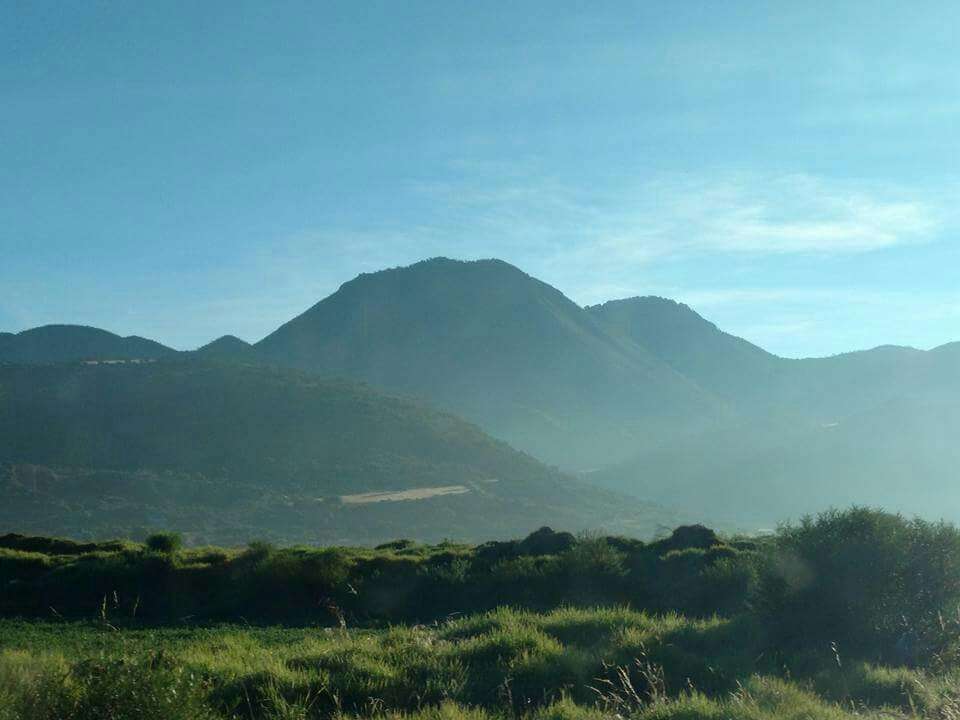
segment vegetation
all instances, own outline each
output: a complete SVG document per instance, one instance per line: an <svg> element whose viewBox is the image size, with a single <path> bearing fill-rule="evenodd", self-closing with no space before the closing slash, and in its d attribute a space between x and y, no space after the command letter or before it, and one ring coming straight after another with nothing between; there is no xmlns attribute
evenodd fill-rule
<svg viewBox="0 0 960 720"><path fill-rule="evenodd" d="M147 537L144 544L147 550L158 553L173 554L179 551L183 545L182 537L177 533L156 533Z"/></svg>
<svg viewBox="0 0 960 720"><path fill-rule="evenodd" d="M178 357L146 364L15 366L0 367L0 526L23 533L97 539L119 535L141 539L162 528L182 533L187 544L240 544L259 537L280 543L369 544L401 536L433 541L451 538L466 541L520 535L550 521L580 531L602 519L608 530L647 536L670 514L644 503L584 485L486 435L476 427L447 414L352 383L324 381L300 372ZM456 486L459 493L414 501L344 502L343 497L362 493Z"/></svg>
<svg viewBox="0 0 960 720"><path fill-rule="evenodd" d="M682 527L658 542L540 531L522 540L473 546L396 541L377 548L277 548L262 542L241 550L155 548L131 543L87 544L14 536L0 538L0 582L5 620L0 620L0 718L281 718L368 717L427 720L657 718L761 720L768 718L960 718L960 632L958 626L960 535L956 529L861 509L806 520L764 540L720 539L704 527Z"/></svg>

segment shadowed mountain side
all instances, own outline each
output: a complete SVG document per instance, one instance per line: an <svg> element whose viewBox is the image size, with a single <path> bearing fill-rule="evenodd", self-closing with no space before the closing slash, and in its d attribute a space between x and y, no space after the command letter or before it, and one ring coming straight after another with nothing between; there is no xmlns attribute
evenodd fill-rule
<svg viewBox="0 0 960 720"><path fill-rule="evenodd" d="M269 361L330 375L358 378L382 388L424 397L483 425L488 431L551 462L582 467L611 460L627 450L709 422L722 413L720 402L632 341L611 335L585 311L557 290L500 261L461 262L438 258L408 267L362 275L255 345Z"/></svg>
<svg viewBox="0 0 960 720"><path fill-rule="evenodd" d="M11 366L0 368L0 462L5 463L2 486L5 502L0 521L9 530L108 536L162 526L193 533L204 541L238 542L260 536L303 542L371 542L398 536L464 539L525 531L558 516L571 528L605 527L647 534L673 519L646 504L577 483L453 416L348 383L328 383L295 371L193 360L172 360L140 365ZM357 494L425 488L425 500L355 501ZM460 487L448 496L437 489Z"/></svg>

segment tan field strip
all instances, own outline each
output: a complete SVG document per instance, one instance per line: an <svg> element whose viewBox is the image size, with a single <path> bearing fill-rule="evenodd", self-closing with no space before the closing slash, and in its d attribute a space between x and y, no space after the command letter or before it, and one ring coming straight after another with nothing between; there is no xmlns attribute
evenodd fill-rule
<svg viewBox="0 0 960 720"><path fill-rule="evenodd" d="M407 490L364 493L340 496L340 500L345 504L362 504L378 502L386 502L420 500L438 496L464 494L471 491L463 485L451 485L427 488L416 488Z"/></svg>

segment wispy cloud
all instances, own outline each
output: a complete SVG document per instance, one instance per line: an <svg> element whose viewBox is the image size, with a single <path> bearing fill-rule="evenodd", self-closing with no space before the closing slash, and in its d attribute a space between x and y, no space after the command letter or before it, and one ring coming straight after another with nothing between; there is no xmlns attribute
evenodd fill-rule
<svg viewBox="0 0 960 720"><path fill-rule="evenodd" d="M403 216L361 225L332 225L273 239L199 275L176 281L192 290L181 298L193 320L189 335L151 299L124 293L110 307L135 307L137 318L86 312L87 321L121 331L153 333L182 347L195 346L227 331L254 341L327 295L356 275L439 255L463 258L499 257L556 286L579 303L590 304L637 294L659 294L683 300L722 326L788 354L801 347L852 347L857 341L812 342L823 331L822 314L832 306L871 307L879 317L891 318L886 306L912 307L915 315L960 306L959 299L894 296L879 288L874 295L846 287L767 286L753 269L794 255L806 258L859 256L899 246L938 241L955 222L943 194L865 182L832 180L808 175L727 174L711 176L667 175L640 182L614 177L601 186L571 185L539 173L531 166L462 165L454 169L448 182L413 185L401 190L398 205L408 209ZM9 296L0 313L12 329L36 323L39 310ZM711 277L710 267L722 267L728 275ZM55 321L52 309L42 320Z"/></svg>
<svg viewBox="0 0 960 720"><path fill-rule="evenodd" d="M686 303L725 330L780 354L793 357L824 355L873 347L880 344L898 344L927 349L953 339L957 335L947 334L960 323L960 291L923 289L909 291L852 286L836 287L808 287L798 286L714 288L669 286L651 289L654 294L665 295Z"/></svg>
<svg viewBox="0 0 960 720"><path fill-rule="evenodd" d="M432 192L459 224L471 224L475 233L509 238L519 246L550 247L558 257L580 259L592 254L609 258L613 263L646 261L678 254L705 253L781 254L796 253L840 254L869 252L899 244L931 240L943 224L945 212L938 197L894 187L848 181L833 181L808 175L791 174L778 176L738 175L709 178L674 175L611 190L576 193L554 181L531 178L525 184L491 187L466 183L420 188L421 192Z"/></svg>

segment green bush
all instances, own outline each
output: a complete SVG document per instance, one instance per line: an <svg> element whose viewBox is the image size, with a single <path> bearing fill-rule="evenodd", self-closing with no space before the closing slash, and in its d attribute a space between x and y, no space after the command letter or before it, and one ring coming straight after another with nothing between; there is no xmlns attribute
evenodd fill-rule
<svg viewBox="0 0 960 720"><path fill-rule="evenodd" d="M814 643L822 648L834 643L842 655L851 653L896 664L915 664L947 650L954 635L944 623L944 617L954 617L960 597L960 532L950 525L920 521L859 507L843 512L832 511L782 529L763 562L758 607L779 634L779 644L792 647Z"/></svg>
<svg viewBox="0 0 960 720"><path fill-rule="evenodd" d="M146 538L145 545L150 551L165 554L174 554L180 551L183 545L182 537L178 533L167 532L152 534Z"/></svg>

